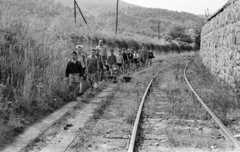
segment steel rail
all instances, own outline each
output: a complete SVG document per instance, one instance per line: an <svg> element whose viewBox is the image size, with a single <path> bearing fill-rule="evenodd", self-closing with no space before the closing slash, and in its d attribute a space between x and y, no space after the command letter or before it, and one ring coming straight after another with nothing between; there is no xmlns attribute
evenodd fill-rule
<svg viewBox="0 0 240 152"><path fill-rule="evenodd" d="M237 148L240 152L240 142L228 131L227 127L224 126L224 125L217 117L210 109L202 100L199 96L195 91L188 80L186 76L186 70L188 66L187 64L184 70L184 77L189 87L194 94L196 96L198 100L206 110L211 116L218 125L221 128L225 135L226 136L235 144L235 148Z"/></svg>
<svg viewBox="0 0 240 152"><path fill-rule="evenodd" d="M26 150L30 145L34 143L35 140L42 136L43 136L44 132L45 133L52 127L66 117L66 115L70 113L70 112L74 110L74 108L79 104L75 103L77 104L75 105L71 108L64 114L50 125L43 130L40 134L31 140L30 141L30 142L23 146L19 151L20 152L26 151ZM152 68L156 67L156 66L160 64L155 64L157 65L153 65L145 68L140 71L135 72L138 73L139 73L149 69ZM86 105L81 108L84 108L88 105ZM90 120L88 120L86 124L88 124L88 121ZM59 128L58 131L60 130Z"/></svg>
<svg viewBox="0 0 240 152"><path fill-rule="evenodd" d="M85 125L81 130L81 131L77 133L77 134L71 142L65 149L64 152L66 152L71 145L76 139L83 131L86 127L93 119L96 114L101 110L102 105L106 104L105 103L105 102L97 108L92 117L90 117L87 121ZM149 67L147 67L141 70L142 71L138 71L135 73L141 73L143 71L147 70L151 68L153 68L158 65L159 65L158 63L157 65L153 65Z"/></svg>
<svg viewBox="0 0 240 152"><path fill-rule="evenodd" d="M94 112L93 116L88 119L85 125L81 130L78 134L77 132L77 135L75 137L71 142L65 149L64 152L66 152L71 145L76 139L80 134L92 120L96 114L100 111L102 105ZM135 72L136 73L140 73L146 70L150 70L148 69L153 68L157 66L158 65L160 65L156 63L156 65L153 65L145 68L139 71ZM105 103L104 101L103 105ZM155 75L154 77L156 77Z"/></svg>
<svg viewBox="0 0 240 152"><path fill-rule="evenodd" d="M21 152L26 151L27 148L32 144L33 144L36 139L44 135L44 133L45 133L52 127L66 117L66 115L70 113L70 112L74 110L74 108L79 104L75 103L77 104L75 105L71 108L59 118L52 123L52 124L47 127L39 134L31 140L28 142L30 143L28 143L21 148L20 149L18 152ZM135 73L139 73L152 68L156 67L158 64L159 66L159 64L155 62L156 63L154 66L154 64L150 66L145 68L140 71L135 72ZM81 107L83 108L87 106L86 104L85 106ZM59 128L58 130L60 130ZM3 150L4 152L4 149Z"/></svg>
<svg viewBox="0 0 240 152"><path fill-rule="evenodd" d="M28 143L22 147L19 151L19 152L23 152L24 151L32 144L33 144L36 139L40 137L52 127L66 117L66 115L70 113L78 104L75 105L66 112L65 114L55 121L49 126L42 131L39 135L34 138ZM145 68L140 71L135 72L135 73L139 73L152 68L157 67L155 66L160 65L156 63L156 65L153 65ZM86 125L90 122L92 118L91 118L87 121ZM81 107L83 108L87 106L86 104L85 106ZM69 148L67 147L64 151L65 151ZM86 127L84 125L84 128L82 130ZM57 132L60 130L59 128ZM75 139L77 136L74 138Z"/></svg>
<svg viewBox="0 0 240 152"><path fill-rule="evenodd" d="M133 152L134 150L135 142L137 134L139 123L141 114L143 107L147 94L148 93L153 81L160 72L161 72L169 66L168 64L167 66L166 66L156 73L149 83L147 87L141 100L141 101L137 114L134 125L132 132L132 133L129 146L128 148L128 152Z"/></svg>

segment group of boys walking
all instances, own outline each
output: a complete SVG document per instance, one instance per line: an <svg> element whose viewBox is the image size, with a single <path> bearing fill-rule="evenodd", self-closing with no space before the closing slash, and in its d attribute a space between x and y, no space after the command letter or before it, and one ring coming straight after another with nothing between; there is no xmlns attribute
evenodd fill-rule
<svg viewBox="0 0 240 152"><path fill-rule="evenodd" d="M110 49L110 56L107 52L107 47L103 45L103 41L99 39L99 44L96 48L91 50L91 54L87 57L83 54L83 46L77 45L75 50L71 53L71 60L68 62L65 73L65 77L68 85L69 85L70 94L71 98L75 98L78 94L79 96L83 95L83 89L85 81L87 80L90 82L91 90L98 87L99 82L102 81L103 77L105 71L110 71L110 74L112 77L120 74L127 73L133 70L137 70L145 66L152 64L152 60L154 57L152 50L149 51L144 48L140 50L132 49L123 49L119 51L117 55L114 54L114 49ZM77 90L79 85L79 91Z"/></svg>

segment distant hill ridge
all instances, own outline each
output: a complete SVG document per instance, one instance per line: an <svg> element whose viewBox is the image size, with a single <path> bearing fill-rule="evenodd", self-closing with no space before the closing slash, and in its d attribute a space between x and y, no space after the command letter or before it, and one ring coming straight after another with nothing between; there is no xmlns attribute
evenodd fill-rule
<svg viewBox="0 0 240 152"><path fill-rule="evenodd" d="M76 0L76 1L83 10L86 11L92 12L93 14L98 15L98 14L110 11L115 11L116 9L116 0ZM119 3L119 9L130 7L141 7L136 5L128 3L125 2L120 0ZM60 2L67 6L72 7L73 7L73 4L74 0L55 0L55 2Z"/></svg>
<svg viewBox="0 0 240 152"><path fill-rule="evenodd" d="M182 26L187 28L185 29L197 29L199 32L203 24L204 19L196 15L190 13L184 12L171 11L166 9L152 8L147 8L131 4L120 0L119 3L119 34L130 36L138 36L136 35L147 36L152 38L156 38L158 34L158 21L160 21L160 35L162 36L167 34L173 27L178 26ZM107 32L111 31L113 33L115 29L116 8L116 4L117 0L76 0L88 20L88 18L93 22L97 28ZM73 0L55 0L55 2L60 2L69 7L73 7Z"/></svg>

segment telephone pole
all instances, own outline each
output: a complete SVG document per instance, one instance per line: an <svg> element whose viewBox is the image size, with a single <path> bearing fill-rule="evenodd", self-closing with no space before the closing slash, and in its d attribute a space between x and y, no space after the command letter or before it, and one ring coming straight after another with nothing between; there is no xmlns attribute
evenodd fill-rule
<svg viewBox="0 0 240 152"><path fill-rule="evenodd" d="M117 35L118 23L118 10L119 0L117 0L116 13L116 28L115 35Z"/></svg>
<svg viewBox="0 0 240 152"><path fill-rule="evenodd" d="M76 4L75 0L74 1L74 15L75 25L76 23Z"/></svg>
<svg viewBox="0 0 240 152"><path fill-rule="evenodd" d="M160 21L158 19L158 41L160 38Z"/></svg>
<svg viewBox="0 0 240 152"><path fill-rule="evenodd" d="M76 23L76 8L77 8L83 19L85 23L88 27L89 29L89 27L85 18L77 2L75 1L77 0L74 0L74 11L75 25Z"/></svg>

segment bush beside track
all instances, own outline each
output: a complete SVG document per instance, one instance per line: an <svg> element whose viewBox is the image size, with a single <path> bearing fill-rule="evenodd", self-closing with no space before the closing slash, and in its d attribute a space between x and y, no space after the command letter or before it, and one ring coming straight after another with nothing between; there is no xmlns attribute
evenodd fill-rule
<svg viewBox="0 0 240 152"><path fill-rule="evenodd" d="M80 44L90 42L95 46L98 44L98 40L103 40L106 44L108 47L117 48L129 48L133 47L134 48L139 49L143 46L144 46L149 50L153 50L157 52L163 52L167 53L171 51L179 53L184 52L188 52L194 50L196 51L196 49L192 44L188 44L188 43L174 41L170 42L166 42L162 44L158 44L149 40L149 42L137 41L133 39L128 38L114 37L105 36L101 35L85 36L79 36L75 34L71 34L73 35L70 35L73 44Z"/></svg>

